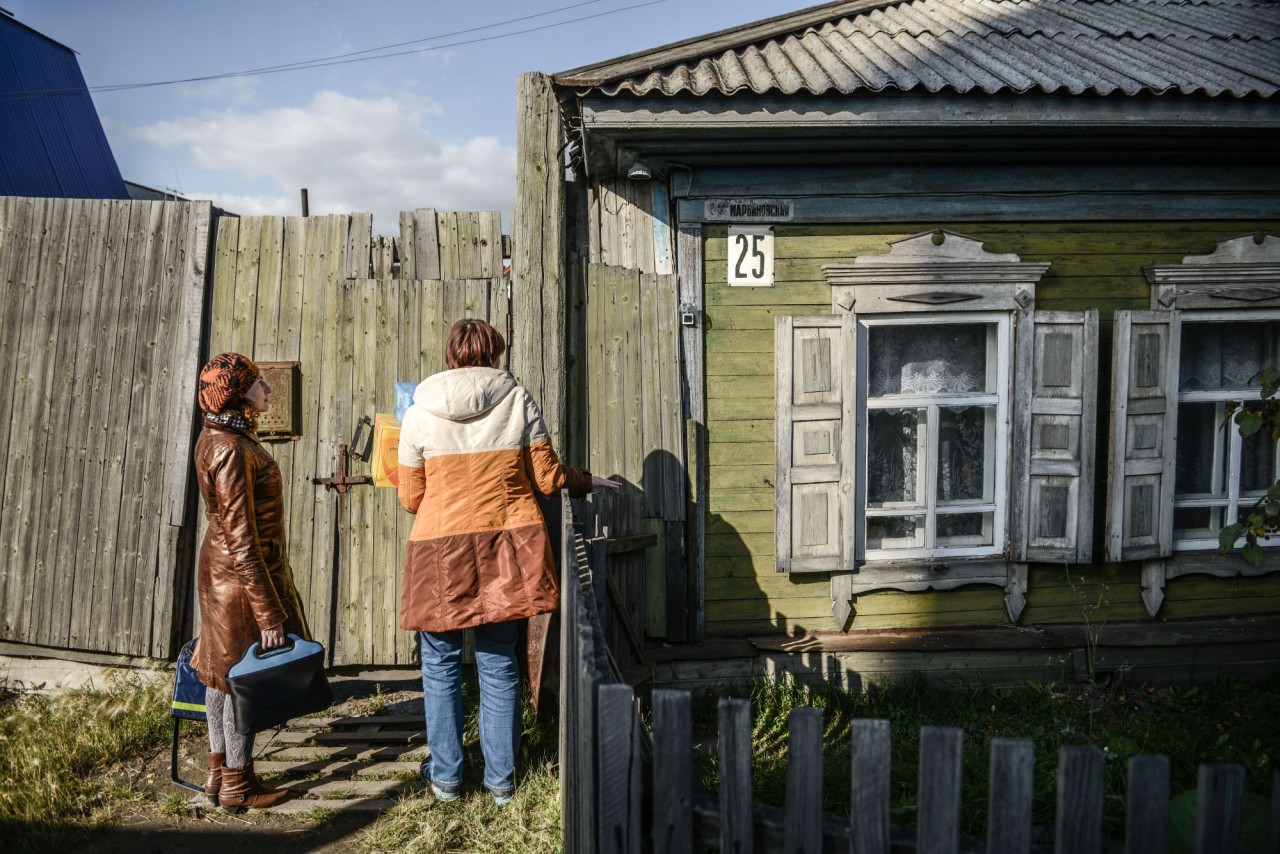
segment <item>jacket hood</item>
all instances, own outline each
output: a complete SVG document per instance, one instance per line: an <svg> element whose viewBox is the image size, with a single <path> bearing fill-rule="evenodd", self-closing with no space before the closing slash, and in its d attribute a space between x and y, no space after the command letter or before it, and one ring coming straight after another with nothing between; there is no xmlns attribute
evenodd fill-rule
<svg viewBox="0 0 1280 854"><path fill-rule="evenodd" d="M482 415L493 409L518 386L510 372L493 368L473 367L450 370L430 376L418 385L414 393L414 403L433 415L453 421L466 421Z"/></svg>

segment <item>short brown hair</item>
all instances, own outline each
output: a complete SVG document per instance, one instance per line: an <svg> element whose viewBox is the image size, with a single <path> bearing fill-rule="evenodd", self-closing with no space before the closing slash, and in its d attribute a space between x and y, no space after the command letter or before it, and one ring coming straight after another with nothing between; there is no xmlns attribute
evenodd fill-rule
<svg viewBox="0 0 1280 854"><path fill-rule="evenodd" d="M448 336L445 351L446 364L451 369L470 367L486 367L495 366L505 351L506 345L501 335L492 325L481 319L464 319L456 322L452 327Z"/></svg>

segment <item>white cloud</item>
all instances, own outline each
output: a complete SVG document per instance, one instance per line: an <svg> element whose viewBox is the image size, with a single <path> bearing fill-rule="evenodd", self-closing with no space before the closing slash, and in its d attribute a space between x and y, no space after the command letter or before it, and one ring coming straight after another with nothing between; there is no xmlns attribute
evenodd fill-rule
<svg viewBox="0 0 1280 854"><path fill-rule="evenodd" d="M450 210L509 210L514 204L516 150L492 137L476 137L460 142L444 141L424 126L424 119L441 111L431 100L409 95L363 99L323 90L304 107L256 111L224 110L133 129L132 136L162 147L187 149L197 167L227 175L225 186L190 192L191 197L212 198L220 206L240 214L298 213L300 187L309 189L310 211L315 214L355 211L373 212L376 232L391 233L397 229L399 211L422 207ZM236 190L264 179L277 185L280 194L256 195Z"/></svg>
<svg viewBox="0 0 1280 854"><path fill-rule="evenodd" d="M258 78L248 77L230 77L200 83L182 84L177 90L180 97L190 100L215 101L223 101L244 107L256 101L262 89L262 83Z"/></svg>

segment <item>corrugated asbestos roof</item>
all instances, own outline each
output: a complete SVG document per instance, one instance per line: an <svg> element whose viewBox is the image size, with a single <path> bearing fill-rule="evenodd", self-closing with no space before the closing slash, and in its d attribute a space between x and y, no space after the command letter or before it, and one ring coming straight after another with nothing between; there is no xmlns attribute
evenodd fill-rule
<svg viewBox="0 0 1280 854"><path fill-rule="evenodd" d="M780 32L723 50L727 33L718 34L708 55L696 56L697 41L686 42L689 57L646 72L593 80L592 71L607 74L616 61L558 74L556 82L608 95L777 93L848 94L893 90L905 92L1017 92L1122 94L1171 93L1271 97L1280 89L1280 4L1271 0L918 0L883 4L864 12L842 15L798 29L778 18ZM645 59L641 54L628 58L632 65Z"/></svg>

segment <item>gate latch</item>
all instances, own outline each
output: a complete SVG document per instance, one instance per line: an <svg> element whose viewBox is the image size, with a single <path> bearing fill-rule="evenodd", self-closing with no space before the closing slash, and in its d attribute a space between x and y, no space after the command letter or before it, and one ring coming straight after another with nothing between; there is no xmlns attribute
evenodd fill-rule
<svg viewBox="0 0 1280 854"><path fill-rule="evenodd" d="M373 483L373 478L368 475L353 476L348 474L348 467L349 453L347 444L339 444L335 462L336 471L334 475L328 478L312 478L313 484L322 485L327 489L335 490L340 494L345 494L350 486Z"/></svg>

